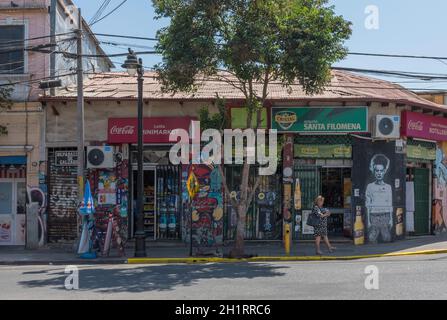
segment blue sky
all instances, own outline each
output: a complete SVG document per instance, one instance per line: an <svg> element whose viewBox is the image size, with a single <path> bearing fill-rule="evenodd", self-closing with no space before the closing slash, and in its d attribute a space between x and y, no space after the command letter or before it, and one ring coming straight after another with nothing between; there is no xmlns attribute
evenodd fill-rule
<svg viewBox="0 0 447 320"><path fill-rule="evenodd" d="M447 29L447 0L427 0L423 1L407 0L329 0L335 7L335 12L353 23L353 33L351 38L346 44L351 52L363 52L414 55L437 56L447 57L447 42L444 36ZM100 33L119 34L149 37L154 37L158 29L167 24L167 20L155 20L151 0L129 0L122 7L109 17L91 27L94 32ZM447 74L447 59L443 63L436 60L397 59L357 56L350 56L345 60L338 62L337 66L372 69L408 71ZM127 44L152 47L154 43L149 41L142 41L123 39L117 39L98 37L102 40L124 44L118 47L103 43L103 47L107 53L120 53L126 51ZM418 80L388 78L383 79L400 82L410 88L447 88L447 81L443 82L422 83ZM367 16L364 9L370 5L375 5L379 10L379 29L370 30L365 27L365 20ZM88 22L103 1L81 0L74 1L82 10L84 17ZM161 60L159 56L143 56L145 66L150 67ZM118 5L123 0L112 0L106 12ZM118 66L122 58L113 58ZM146 48L134 48L138 50L149 50Z"/></svg>

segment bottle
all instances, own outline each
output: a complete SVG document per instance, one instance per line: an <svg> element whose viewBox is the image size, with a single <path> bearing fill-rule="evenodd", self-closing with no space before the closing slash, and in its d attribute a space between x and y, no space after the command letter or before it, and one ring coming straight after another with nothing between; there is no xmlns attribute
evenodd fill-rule
<svg viewBox="0 0 447 320"><path fill-rule="evenodd" d="M362 217L362 213L361 206L357 206L356 209L356 217L354 225L354 244L357 245L363 245L365 241L364 230L364 225Z"/></svg>
<svg viewBox="0 0 447 320"><path fill-rule="evenodd" d="M401 208L397 208L396 213L396 236L402 236L404 232L403 219L404 221L403 209Z"/></svg>
<svg viewBox="0 0 447 320"><path fill-rule="evenodd" d="M302 196L300 183L300 179L298 178L297 177L295 184L295 190L294 201L294 205L296 210L301 210L302 206Z"/></svg>

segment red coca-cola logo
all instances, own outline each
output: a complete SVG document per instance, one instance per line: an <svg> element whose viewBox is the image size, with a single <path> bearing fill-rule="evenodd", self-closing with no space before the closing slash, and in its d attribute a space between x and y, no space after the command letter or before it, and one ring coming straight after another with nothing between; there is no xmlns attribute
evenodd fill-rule
<svg viewBox="0 0 447 320"><path fill-rule="evenodd" d="M135 131L135 127L131 125L127 125L123 127L120 127L116 125L110 129L110 134L115 135L133 135Z"/></svg>
<svg viewBox="0 0 447 320"><path fill-rule="evenodd" d="M421 121L416 121L410 120L408 124L408 129L418 131L423 131L423 122Z"/></svg>

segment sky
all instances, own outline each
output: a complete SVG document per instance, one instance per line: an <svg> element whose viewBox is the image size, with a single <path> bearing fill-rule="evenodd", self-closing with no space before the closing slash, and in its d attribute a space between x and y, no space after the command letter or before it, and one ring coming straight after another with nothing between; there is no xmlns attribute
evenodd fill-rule
<svg viewBox="0 0 447 320"><path fill-rule="evenodd" d="M357 52L447 57L447 42L444 35L447 28L447 0L329 0L330 4L335 6L335 12L352 22L353 36L345 43L350 52ZM107 18L92 26L92 30L97 33L128 35L146 37L155 37L157 30L170 22L166 19L156 20L151 0L128 0L124 5ZM354 68L433 73L447 75L447 60L438 60L352 56L348 56L345 60L338 62L335 66ZM121 45L102 44L104 50L109 54L127 52L128 44L132 44L135 50L150 50L155 42L113 38L97 37L102 41L119 43ZM412 79L382 77L383 79L397 82L411 89L447 89L447 81L434 80L430 82ZM74 0L77 6L82 9L82 13L87 22L91 19L101 4L103 0ZM151 67L161 60L161 56L149 55L143 55L145 67ZM120 4L123 0L112 0L107 8L106 13ZM114 63L119 67L124 58L113 58ZM375 23L373 28L366 28L365 21Z"/></svg>

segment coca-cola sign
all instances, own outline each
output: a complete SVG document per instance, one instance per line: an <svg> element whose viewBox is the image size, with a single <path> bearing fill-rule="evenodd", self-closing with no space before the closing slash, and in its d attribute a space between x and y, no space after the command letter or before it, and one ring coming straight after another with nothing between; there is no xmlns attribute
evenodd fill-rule
<svg viewBox="0 0 447 320"><path fill-rule="evenodd" d="M144 143L169 144L169 136L172 130L177 129L182 129L189 130L191 121L196 119L191 117L155 117L151 118L144 118L143 123L143 136ZM136 118L110 118L108 126L108 143L112 144L133 143L137 143L138 135L138 122Z"/></svg>
<svg viewBox="0 0 447 320"><path fill-rule="evenodd" d="M414 112L404 111L402 114L402 132L401 132L403 136L426 139L436 141L447 141L447 119L445 118L432 116Z"/></svg>
<svg viewBox="0 0 447 320"><path fill-rule="evenodd" d="M423 131L423 122L421 121L416 121L410 120L408 123L408 129L410 130Z"/></svg>

